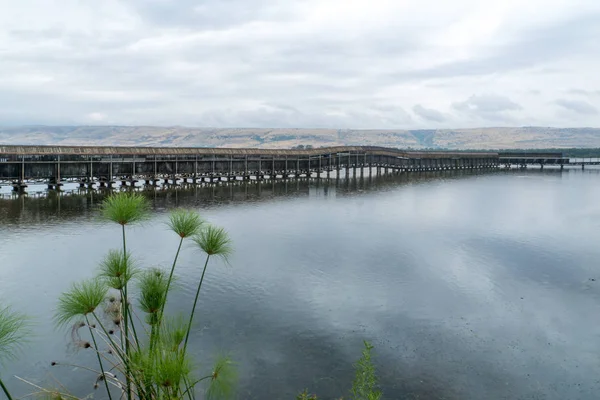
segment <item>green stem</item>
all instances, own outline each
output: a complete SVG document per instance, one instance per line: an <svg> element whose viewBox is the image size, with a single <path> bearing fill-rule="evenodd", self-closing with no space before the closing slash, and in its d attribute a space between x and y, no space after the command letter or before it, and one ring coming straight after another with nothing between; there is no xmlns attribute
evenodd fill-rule
<svg viewBox="0 0 600 400"><path fill-rule="evenodd" d="M167 301L168 294L174 273L175 268L182 245L184 237L181 237L180 240L175 257L174 258L172 266L168 280L165 293L165 297L162 304L158 317L158 328L155 333L157 337L151 336L150 340L151 348L153 348L153 343L157 341L160 334L160 327L162 324L165 306Z"/></svg>
<svg viewBox="0 0 600 400"><path fill-rule="evenodd" d="M130 351L129 348L129 338L128 315L128 310L129 308L127 294L127 283L126 281L123 290L123 305L124 303L123 312L124 323L125 343L125 353L127 358L129 358ZM127 396L128 400L131 400L131 389L130 370L129 361L126 364L126 382ZM127 255L126 239L125 228L125 224L121 224L122 228L122 232L123 250L124 261L126 261Z"/></svg>
<svg viewBox="0 0 600 400"><path fill-rule="evenodd" d="M153 349L154 349L154 345L155 329L155 324L152 324L151 326L150 339L150 350L151 354ZM150 321L153 322L155 321Z"/></svg>
<svg viewBox="0 0 600 400"><path fill-rule="evenodd" d="M103 379L107 392L109 399L112 400L112 398L108 384L102 361L100 356L99 351L96 340L89 322L88 316L86 315L85 317L88 328L94 344L94 349L96 353L98 360Z"/></svg>
<svg viewBox="0 0 600 400"><path fill-rule="evenodd" d="M116 352L118 357L121 358L123 364L128 368L130 361L127 357L123 352L121 348L119 348L113 340L111 336L106 330L106 329L94 311L92 314L100 326L102 330L107 337ZM140 388L143 386L136 381L138 380L134 378L134 379ZM130 377L128 375L126 378Z"/></svg>
<svg viewBox="0 0 600 400"><path fill-rule="evenodd" d="M8 399L9 400L13 400L12 396L11 396L3 382L1 378L0 380L0 387L1 387L3 391L6 395Z"/></svg>
<svg viewBox="0 0 600 400"><path fill-rule="evenodd" d="M125 228L125 224L122 224L122 233L123 247L124 257L126 254L126 245Z"/></svg>
<svg viewBox="0 0 600 400"><path fill-rule="evenodd" d="M183 354L187 353L186 352L188 342L192 323L200 291L203 281L207 267L209 259L210 259L210 255L207 255L206 261L203 270L196 294L188 325L183 349Z"/></svg>
<svg viewBox="0 0 600 400"><path fill-rule="evenodd" d="M212 375L208 375L196 381L191 385L188 385L188 387L186 391L184 392L183 393L181 397L185 396L189 391L191 394L190 389L192 389L196 386L195 385L202 381L206 379L212 378Z"/></svg>
<svg viewBox="0 0 600 400"><path fill-rule="evenodd" d="M128 321L131 327L131 331L132 329L134 343L139 350L139 342L137 334L135 325L135 321L132 316L132 310L128 310Z"/></svg>
<svg viewBox="0 0 600 400"><path fill-rule="evenodd" d="M181 397L185 396L186 392L187 393L188 399L191 400L195 400L195 392L192 390L197 382L190 386L189 383L188 378L186 377L184 377L184 382L186 386L186 391L182 393Z"/></svg>
<svg viewBox="0 0 600 400"><path fill-rule="evenodd" d="M160 312L159 324L162 319L162 317L166 303L167 297L170 287L170 286L178 258L182 245L184 237L181 237L175 257L172 266L168 280L166 288L165 297Z"/></svg>

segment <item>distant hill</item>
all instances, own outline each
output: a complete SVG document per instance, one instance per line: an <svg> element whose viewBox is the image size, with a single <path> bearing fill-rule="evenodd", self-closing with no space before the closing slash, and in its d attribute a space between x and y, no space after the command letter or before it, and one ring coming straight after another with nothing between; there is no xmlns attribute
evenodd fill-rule
<svg viewBox="0 0 600 400"><path fill-rule="evenodd" d="M339 145L369 145L405 148L483 149L507 149L526 148L530 149L553 148L600 148L600 128L563 128L537 127L415 130L294 129L161 127L145 126L21 126L19 127L0 127L0 144L75 145L165 146L210 147L243 147L288 148L300 145L311 145L315 147Z"/></svg>

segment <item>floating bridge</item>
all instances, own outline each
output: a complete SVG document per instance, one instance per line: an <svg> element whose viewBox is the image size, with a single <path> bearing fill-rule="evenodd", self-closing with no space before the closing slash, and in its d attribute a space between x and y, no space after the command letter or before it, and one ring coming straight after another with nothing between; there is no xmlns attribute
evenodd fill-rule
<svg viewBox="0 0 600 400"><path fill-rule="evenodd" d="M49 189L57 189L65 182L78 182L81 187L110 187L114 185L133 186L138 182L152 185L186 183L193 184L240 180L283 179L297 177L334 178L395 172L497 168L504 165L551 164L569 164L560 153L543 154L478 152L407 151L390 148L363 146L348 146L305 149L182 148L166 147L102 147L80 146L0 146L0 184L12 185L15 190L23 190L30 183L46 183Z"/></svg>

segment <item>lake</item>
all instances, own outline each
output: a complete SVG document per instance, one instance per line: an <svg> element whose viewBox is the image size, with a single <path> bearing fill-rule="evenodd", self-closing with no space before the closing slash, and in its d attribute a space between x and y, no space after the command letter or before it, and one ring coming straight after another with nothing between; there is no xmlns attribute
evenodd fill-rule
<svg viewBox="0 0 600 400"><path fill-rule="evenodd" d="M238 363L240 374L238 399L292 399L305 387L325 400L347 396L353 376L352 364L360 355L363 339L374 343L374 357L385 399L597 399L600 392L600 169L547 170L419 173L341 181L296 180L145 191L153 206L152 219L128 231L128 245L141 267L170 266L179 238L165 226L170 208L183 207L197 209L208 221L226 228L234 241L235 253L228 266L216 261L209 266L192 335L193 354L200 372L209 371L212 356L227 351ZM6 187L0 190L0 300L31 316L36 326L21 359L0 370L8 386L19 396L33 390L10 376L15 375L51 386L66 385L77 395L91 394L94 376L74 368L49 366L52 361L92 363L88 353L71 345L68 332L55 329L51 320L59 295L75 281L93 276L104 253L120 246L120 227L100 220L96 209L105 194L70 189L60 195L32 187L28 196L12 196ZM205 258L189 243L182 251L177 271L178 286L169 303L170 312L189 310Z"/></svg>

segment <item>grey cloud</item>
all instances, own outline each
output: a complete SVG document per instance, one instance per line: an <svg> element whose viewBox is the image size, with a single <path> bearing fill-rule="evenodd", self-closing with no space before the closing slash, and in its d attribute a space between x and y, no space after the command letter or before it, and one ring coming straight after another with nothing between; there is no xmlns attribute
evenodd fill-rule
<svg viewBox="0 0 600 400"><path fill-rule="evenodd" d="M106 30L92 25L87 29L67 24L22 24L22 28L0 31L1 60L0 65L0 122L19 120L82 122L92 113L104 113L111 122L126 124L195 124L221 126L371 127L400 128L421 127L427 121L441 124L456 120L461 125L474 125L480 119L511 122L511 113L522 99L502 103L501 99L479 96L463 101L458 93L473 93L480 88L462 86L463 77L493 73L510 81L512 71L536 66L568 77L572 72L559 70L552 63L572 55L593 54L593 37L599 33L599 15L591 15L538 29L498 33L498 39L488 43L508 43L480 48L467 60L429 68L406 62L414 53L433 60L439 50L431 46L429 33L404 24L368 27L365 34L352 34L357 20L350 19L345 26L336 19L331 30L321 19L315 27L302 25L303 14L296 11L308 3L268 0L134 0L121 4L116 15L135 22L134 26L109 23ZM455 102L453 108L462 118L457 119L425 107L428 95L438 93ZM396 94L406 85L414 85L418 99ZM511 96L531 93L526 84ZM489 92L499 93L491 82ZM555 117L549 106L546 114Z"/></svg>
<svg viewBox="0 0 600 400"><path fill-rule="evenodd" d="M61 44L58 48L48 45L4 54L0 74L19 69L23 62L52 77L52 82L36 87L37 99L32 101L40 114L46 114L54 122L57 115L49 110L57 108L63 116L68 109L74 121L93 112L105 113L113 122L141 123L145 111L150 124L176 123L218 126L254 126L399 127L411 122L410 116L397 106L395 111L366 110L364 102L373 86L366 76L364 65L374 59L406 53L412 45L405 40L387 41L384 32L368 37L348 40L343 34L321 37L319 32L305 32L291 42L289 37L270 36L260 43L254 43L252 37L216 44L202 39L180 48L140 48L139 44L148 32L106 32L101 35L88 34L84 38L66 30L54 29L49 36L46 30L24 29L12 32L15 39L36 42L59 39ZM229 99L246 99L272 105L287 97L297 112L285 113L276 107L257 107L241 108L228 104ZM16 98L32 96L18 88L11 101L14 107ZM171 71L175 63L189 69L181 74ZM326 108L342 110L331 115L318 110ZM191 108L175 106L180 101L189 102ZM53 97L52 106L45 108L41 104ZM192 111L191 104L203 101ZM25 98L18 107L27 107ZM119 93L125 93L128 99L121 99ZM21 112L17 119L26 119Z"/></svg>
<svg viewBox="0 0 600 400"><path fill-rule="evenodd" d="M203 113L195 123L201 126L228 126L251 127L288 128L304 127L317 128L346 128L355 127L365 129L391 126L400 127L405 126L411 122L411 116L401 108L392 108L388 109L376 107L359 110L353 108L332 110L333 112L311 110L306 113L288 105L272 104L264 104L256 108L244 110L231 110L214 109Z"/></svg>
<svg viewBox="0 0 600 400"><path fill-rule="evenodd" d="M509 112L522 110L522 107L505 96L493 95L474 95L464 101L452 103L452 107L456 110L471 117L484 119L490 121L498 121L505 122L512 121L513 119Z"/></svg>
<svg viewBox="0 0 600 400"><path fill-rule="evenodd" d="M293 14L288 2L275 0L179 0L175 1L153 0L134 0L131 4L132 8L146 21L158 26L177 27L185 26L199 30L216 29L226 29L230 27L255 21L276 20L280 21L293 18Z"/></svg>
<svg viewBox="0 0 600 400"><path fill-rule="evenodd" d="M476 111L484 113L495 113L514 110L519 110L523 108L520 105L515 103L505 96L491 95L474 95L465 101L454 103L453 107L460 111Z"/></svg>
<svg viewBox="0 0 600 400"><path fill-rule="evenodd" d="M599 96L600 94L600 90L594 90L574 89L570 89L566 91L566 93L572 95L591 96Z"/></svg>
<svg viewBox="0 0 600 400"><path fill-rule="evenodd" d="M342 31L325 36L320 31L299 33L292 36L275 34L267 38L262 38L258 45L250 38L235 42L221 43L217 45L203 42L196 43L183 55L185 60L194 63L208 60L229 65L239 65L241 70L239 78L243 80L261 78L271 79L275 76L294 74L311 75L313 79L311 84L322 82L338 85L346 80L351 80L354 85L363 84L365 89L388 85L394 80L380 73L371 73L367 67L373 65L376 59L379 65L393 64L394 57L408 56L410 52L418 48L418 35L407 36L389 41L389 32L384 31L373 33L369 37L349 38Z"/></svg>
<svg viewBox="0 0 600 400"><path fill-rule="evenodd" d="M457 77L462 76L485 75L536 67L552 61L597 50L596 38L600 36L600 14L593 14L578 17L543 28L532 29L514 34L513 40L503 45L488 46L484 51L484 56L474 58L463 61L447 63L431 68L410 72L395 74L396 78L408 80ZM550 68L545 72L557 72L556 68Z"/></svg>
<svg viewBox="0 0 600 400"><path fill-rule="evenodd" d="M589 103L584 101L563 99L560 99L553 102L557 105L567 110L583 115L594 115L599 113L597 108Z"/></svg>
<svg viewBox="0 0 600 400"><path fill-rule="evenodd" d="M413 107L413 112L422 118L428 121L437 122L443 122L447 119L442 113L434 109L429 109L424 107L418 104Z"/></svg>

